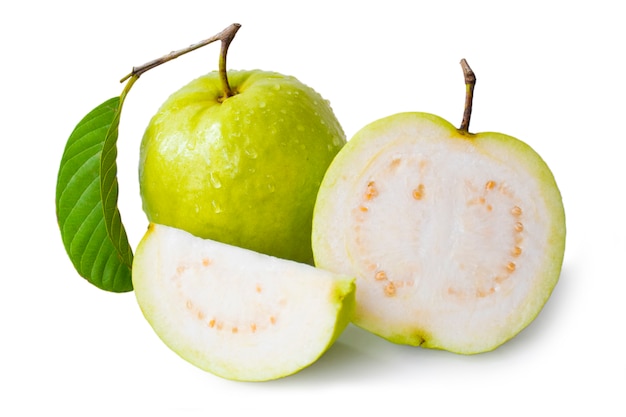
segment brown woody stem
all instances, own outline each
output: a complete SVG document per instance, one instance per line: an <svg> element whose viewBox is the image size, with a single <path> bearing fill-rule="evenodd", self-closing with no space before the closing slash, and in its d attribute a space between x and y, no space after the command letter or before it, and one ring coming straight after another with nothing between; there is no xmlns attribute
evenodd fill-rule
<svg viewBox="0 0 626 417"><path fill-rule="evenodd" d="M235 24L230 27L233 29L223 32L224 36L221 40L221 46L219 62L219 74L224 94L222 101L234 95L234 93L232 90L228 81L227 75L226 58L228 49L236 33L240 27L240 24Z"/></svg>
<svg viewBox="0 0 626 417"><path fill-rule="evenodd" d="M219 33L207 39L179 50L171 52L164 56L137 67L133 67L132 71L120 80L121 83L134 76L137 78L149 70L199 48L219 40L223 43L220 56L220 75L223 85L225 94L227 97L233 94L228 83L225 70L226 58L226 52L230 43L241 26L235 22Z"/></svg>
<svg viewBox="0 0 626 417"><path fill-rule="evenodd" d="M461 125L459 129L460 131L465 133L469 133L469 127L471 118L473 99L473 95L474 89L476 82L476 77L474 73L465 59L462 59L460 63L462 67L464 75L466 87L466 97L463 118Z"/></svg>

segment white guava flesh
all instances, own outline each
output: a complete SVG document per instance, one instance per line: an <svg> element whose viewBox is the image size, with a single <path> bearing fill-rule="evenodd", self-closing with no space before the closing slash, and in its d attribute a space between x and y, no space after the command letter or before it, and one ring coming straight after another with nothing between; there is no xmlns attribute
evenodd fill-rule
<svg viewBox="0 0 626 417"><path fill-rule="evenodd" d="M354 308L355 280L346 276L338 275L303 264L276 258L240 248L196 237L182 230L151 223L148 231L138 246L134 260L132 278L137 301L144 315L162 341L187 361L207 371L228 379L250 381L270 380L292 374L313 363L329 348L349 322Z"/></svg>
<svg viewBox="0 0 626 417"><path fill-rule="evenodd" d="M469 134L460 132L443 119L424 113L404 113L379 120L359 131L339 153L327 172L319 192L314 214L313 244L316 266L357 277L356 310L353 323L394 342L441 349L468 354L491 350L513 337L533 320L548 299L559 277L565 245L565 218L560 194L552 174L543 160L527 145L512 137L496 133Z"/></svg>

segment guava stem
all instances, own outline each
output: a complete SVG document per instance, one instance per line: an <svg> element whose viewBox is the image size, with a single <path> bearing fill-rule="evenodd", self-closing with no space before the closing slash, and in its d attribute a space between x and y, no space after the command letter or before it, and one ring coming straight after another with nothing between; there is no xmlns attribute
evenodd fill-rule
<svg viewBox="0 0 626 417"><path fill-rule="evenodd" d="M469 128L471 117L473 101L473 95L474 89L476 82L476 77L474 73L465 59L462 59L460 63L463 70L466 87L466 97L463 117L461 125L459 129L460 131L465 133L469 133Z"/></svg>
<svg viewBox="0 0 626 417"><path fill-rule="evenodd" d="M225 31L224 36L221 40L221 48L219 62L219 74L224 94L222 101L234 95L234 93L232 90L228 81L227 73L226 60L228 48L240 26L241 25L235 24L230 31Z"/></svg>
<svg viewBox="0 0 626 417"><path fill-rule="evenodd" d="M137 67L133 67L132 71L120 80L121 83L132 77L138 78L144 73L158 66L204 46L219 40L222 41L222 52L220 56L220 71L221 73L222 61L225 67L225 54L228 46L241 26L239 23L233 23L225 29L217 34L200 42L179 50L173 51L166 55ZM226 79L226 85L229 92L231 90Z"/></svg>

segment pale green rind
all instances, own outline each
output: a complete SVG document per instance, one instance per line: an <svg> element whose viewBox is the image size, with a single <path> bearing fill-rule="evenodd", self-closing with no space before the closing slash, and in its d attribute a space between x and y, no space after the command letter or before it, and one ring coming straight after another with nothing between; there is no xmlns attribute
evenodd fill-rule
<svg viewBox="0 0 626 417"><path fill-rule="evenodd" d="M333 293L333 298L338 308L338 317L333 334L324 350L324 352L331 347L343 332L348 325L352 322L356 305L356 279L352 278L345 280L338 280L336 287Z"/></svg>
<svg viewBox="0 0 626 417"><path fill-rule="evenodd" d="M312 263L312 253L310 239L313 207L321 180L329 164L345 143L345 136L328 103L317 93L294 78L275 73L259 71L230 71L229 80L236 95L221 102L222 91L217 71L196 79L171 96L152 119L145 133L141 146L139 175L144 210L150 221L183 229L203 238L209 238L282 258Z"/></svg>
<svg viewBox="0 0 626 417"><path fill-rule="evenodd" d="M137 249L133 266L133 282L138 303L145 317L161 340L171 349L185 360L202 369L224 378L243 381L267 381L291 375L311 365L329 349L350 321L354 306L355 279L351 277L335 275L309 266L256 253L240 248L198 238L183 231L152 223ZM192 269L197 267L191 261L198 254L206 258L207 267L215 267L224 272L226 276L202 275L202 282L185 290L187 283L179 280L197 280L199 276L178 277L178 267L171 261L182 257L181 264ZM276 312L276 324L261 326L250 334L244 326L251 310L263 315L270 311ZM226 324L222 330L210 323L210 318L220 315L225 322L239 323L239 332L233 333ZM270 302L276 297L287 297L278 308ZM214 293L219 293L214 300L216 304L207 303ZM183 295L191 288L196 288L192 295ZM245 292L247 287L253 287L252 292Z"/></svg>
<svg viewBox="0 0 626 417"><path fill-rule="evenodd" d="M541 274L534 277L529 297L496 333L490 337L456 342L440 339L437 331L410 319L403 323L393 323L378 317L373 321L374 316L359 309L359 295L357 291L357 309L354 320L355 324L396 343L442 349L465 354L472 354L491 350L515 336L535 318L549 298L559 278L565 247L565 216L561 196L553 175L547 165L530 146L510 136L488 132L475 135L460 132L452 125L440 117L424 113L402 113L378 120L365 127L354 136L337 156L329 168L320 189L314 213L313 244L316 266L344 273L354 273L349 256L342 247L341 243L333 242L334 235L343 233L326 225L330 217L344 216L342 209L346 204L340 192L332 193L336 189L341 189L344 194L346 185L358 178L372 160L386 148L394 146L394 142L403 140L417 130L425 137L438 137L442 140L451 140L453 145L471 148L473 152L482 153L512 166L518 167L536 179L537 187L550 215L545 220L549 225L548 240L544 242L545 252Z"/></svg>

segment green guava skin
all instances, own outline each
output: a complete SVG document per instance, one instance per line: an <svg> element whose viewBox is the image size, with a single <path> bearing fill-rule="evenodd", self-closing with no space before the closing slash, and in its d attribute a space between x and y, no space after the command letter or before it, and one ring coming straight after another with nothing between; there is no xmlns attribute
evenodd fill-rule
<svg viewBox="0 0 626 417"><path fill-rule="evenodd" d="M321 181L329 164L346 142L345 135L328 102L313 90L292 77L272 72L254 71L229 71L228 80L235 95L225 99L218 72L213 72L198 78L170 96L151 120L145 132L140 149L139 177L143 208L149 221L182 229L202 238L208 238L281 258L312 264L311 233L313 208Z"/></svg>

